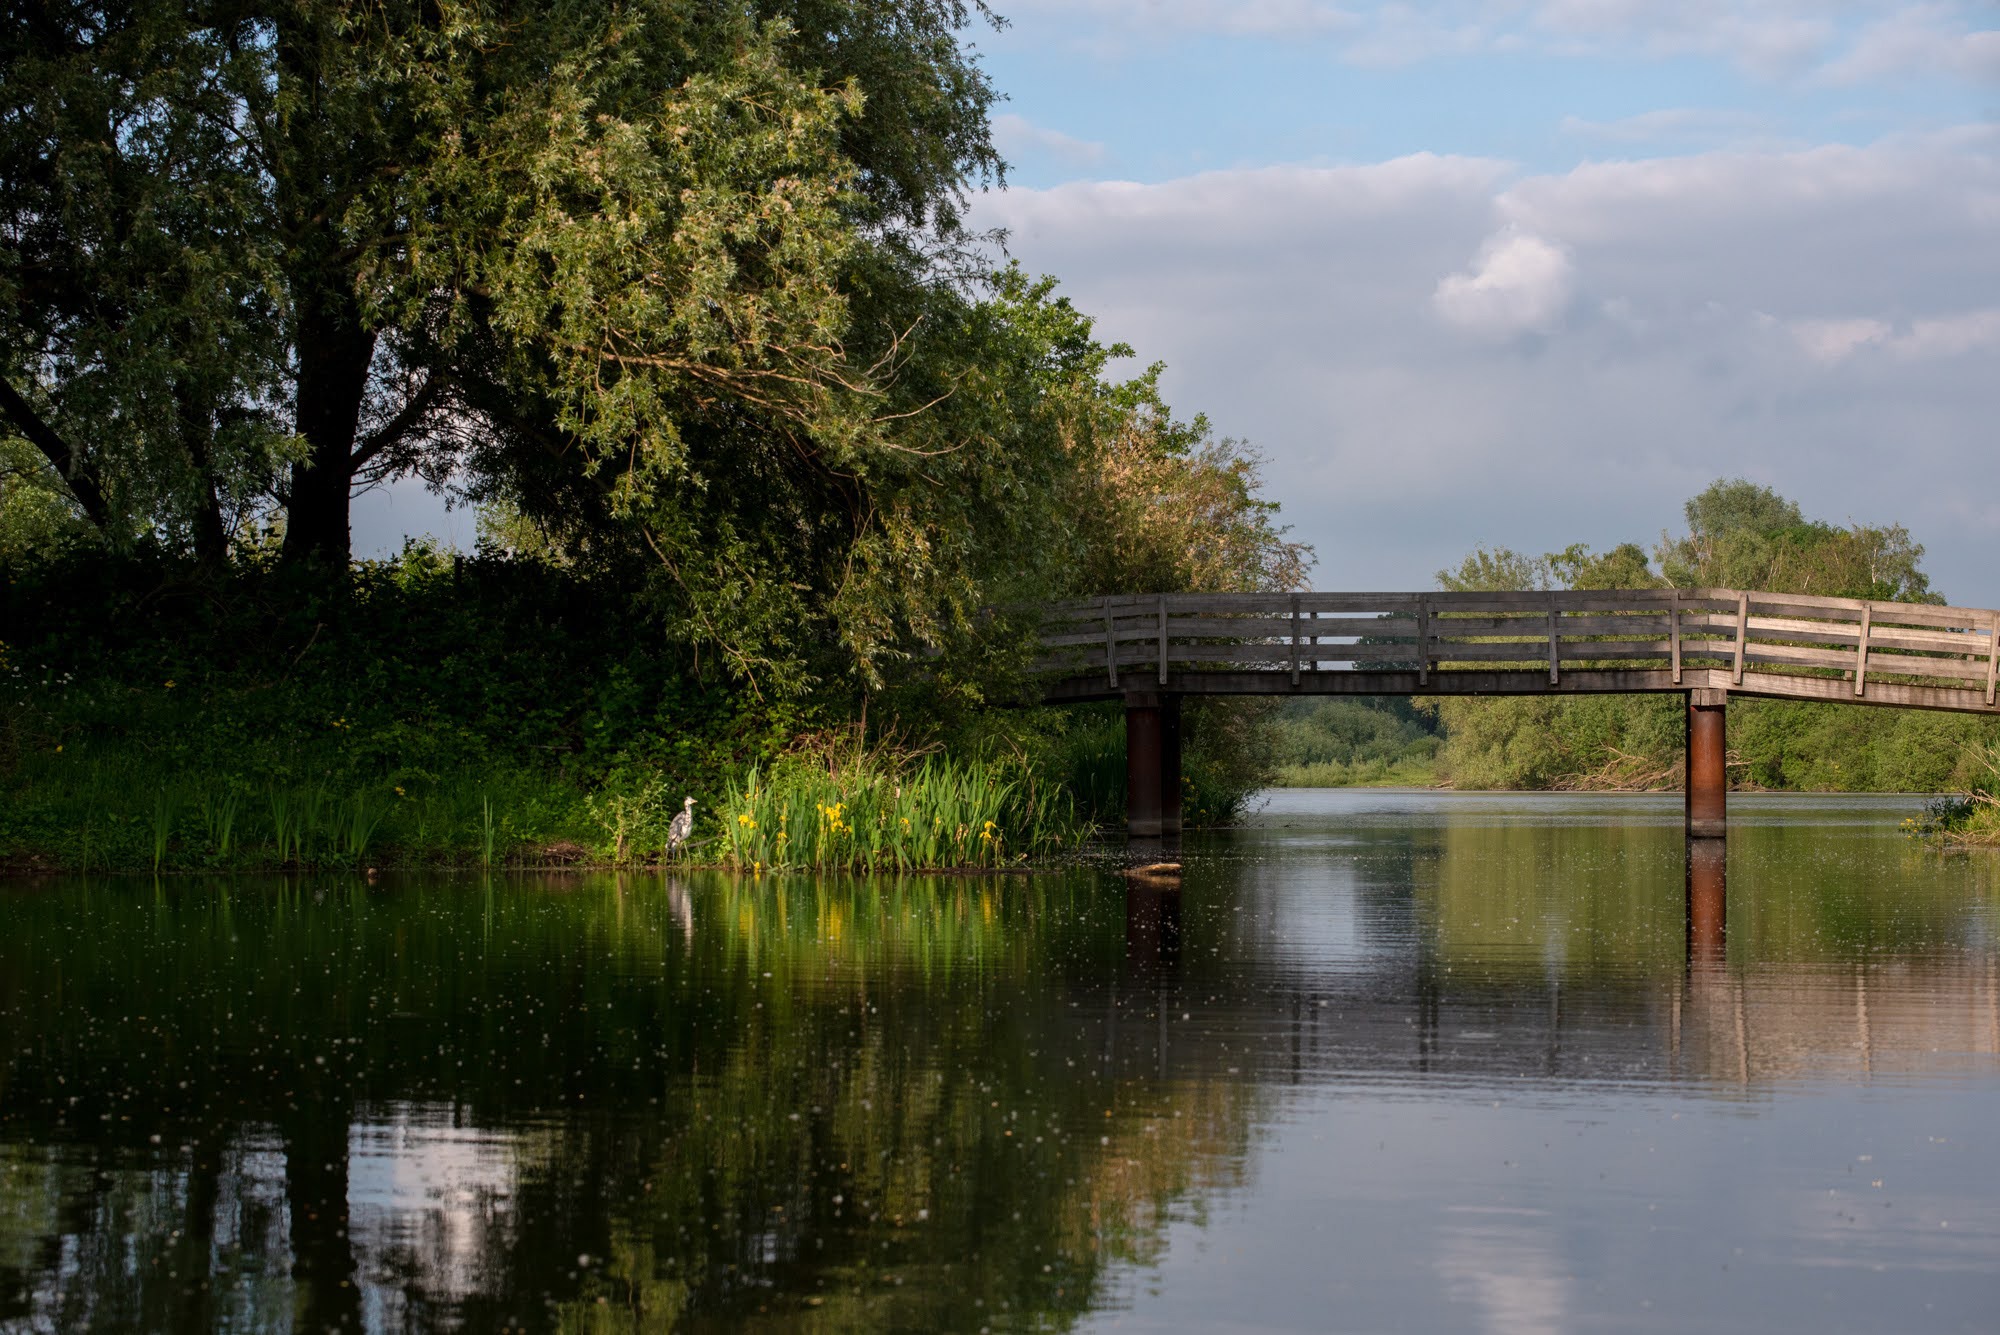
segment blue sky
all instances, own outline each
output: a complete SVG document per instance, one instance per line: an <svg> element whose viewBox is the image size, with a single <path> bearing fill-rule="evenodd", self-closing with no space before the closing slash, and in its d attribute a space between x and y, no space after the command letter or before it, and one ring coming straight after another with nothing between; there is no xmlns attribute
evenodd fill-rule
<svg viewBox="0 0 2000 1335"><path fill-rule="evenodd" d="M1166 363L1169 399L1263 452L1268 490L1319 556L1315 588L1416 588L1478 544L1529 551L1655 539L1681 521L1681 502L1718 476L1748 476L1833 522L1904 523L1930 549L1926 568L1954 602L2000 606L2000 57L2000 4L1822 0L1485 0L1397 5L1276 0L1000 0L1008 27L970 33L1002 93L995 133L1010 162L1009 187L974 200L974 223L1006 230L1006 251L1032 271L1054 274L1103 335ZM405 484L356 508L357 549L392 550L406 531L469 539L472 520Z"/></svg>
<svg viewBox="0 0 2000 1335"><path fill-rule="evenodd" d="M1505 158L1528 170L1558 171L1606 154L1625 156L1749 144L1865 143L1891 133L1938 128L1990 117L1999 104L2000 40L1984 37L1994 7L1964 4L1737 4L1605 2L1341 6L1268 0L1009 0L1006 29L975 34L989 70L1008 98L1000 122L1018 186L1043 187L1078 178L1162 181L1204 170L1279 164L1377 161L1425 151Z"/></svg>

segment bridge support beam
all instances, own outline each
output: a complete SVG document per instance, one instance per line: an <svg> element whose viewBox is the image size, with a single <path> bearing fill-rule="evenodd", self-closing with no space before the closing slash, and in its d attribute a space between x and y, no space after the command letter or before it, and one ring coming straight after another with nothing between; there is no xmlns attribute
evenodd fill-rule
<svg viewBox="0 0 2000 1335"><path fill-rule="evenodd" d="M1150 839L1178 837L1182 830L1181 715L1179 696L1134 691L1126 696L1126 808L1128 837Z"/></svg>
<svg viewBox="0 0 2000 1335"><path fill-rule="evenodd" d="M1693 839L1721 838L1726 834L1727 775L1726 770L1726 690L1702 688L1688 692L1685 800L1686 833Z"/></svg>

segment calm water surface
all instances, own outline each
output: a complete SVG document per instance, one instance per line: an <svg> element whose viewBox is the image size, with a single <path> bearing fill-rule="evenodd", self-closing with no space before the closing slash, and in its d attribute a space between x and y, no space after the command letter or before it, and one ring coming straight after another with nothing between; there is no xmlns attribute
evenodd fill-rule
<svg viewBox="0 0 2000 1335"><path fill-rule="evenodd" d="M1276 794L1248 827L1191 842L1179 890L1084 871L1046 877L738 880L719 876L20 883L0 887L0 1330L1675 1330L1994 1331L2000 1307L2000 857L1935 858L1895 833L1911 799L1737 798L1726 860L1687 855L1676 799L1296 791Z"/></svg>

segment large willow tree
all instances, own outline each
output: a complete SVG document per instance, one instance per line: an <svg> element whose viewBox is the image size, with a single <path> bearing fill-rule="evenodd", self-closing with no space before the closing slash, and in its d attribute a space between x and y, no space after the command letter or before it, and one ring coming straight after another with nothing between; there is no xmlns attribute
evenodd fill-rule
<svg viewBox="0 0 2000 1335"><path fill-rule="evenodd" d="M787 690L836 672L870 683L894 662L948 665L994 604L1115 585L1243 587L1293 583L1303 564L1256 493L1255 457L1168 413L1150 377L1115 385L1087 320L1015 272L993 276L961 217L969 191L1001 176L987 118L994 94L961 35L986 10L974 0L160 0L131 4L11 0L0 58L0 487L38 479L105 545L155 544L216 564L261 520L274 520L290 566L338 572L349 560L349 505L357 490L402 475L452 483L570 562L600 564L643 588L694 659ZM0 503L0 514L54 533L62 514Z"/></svg>

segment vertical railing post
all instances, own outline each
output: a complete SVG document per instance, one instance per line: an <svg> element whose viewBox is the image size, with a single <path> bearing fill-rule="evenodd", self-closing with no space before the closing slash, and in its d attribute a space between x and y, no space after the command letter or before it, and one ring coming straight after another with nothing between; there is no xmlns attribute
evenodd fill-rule
<svg viewBox="0 0 2000 1335"><path fill-rule="evenodd" d="M1429 623L1429 606L1427 596L1420 595L1418 599L1417 616L1417 634L1416 639L1419 685L1427 685L1430 662L1430 658L1428 646L1430 638Z"/></svg>
<svg viewBox="0 0 2000 1335"><path fill-rule="evenodd" d="M1300 597L1295 591L1290 596L1290 684L1295 687L1300 683Z"/></svg>
<svg viewBox="0 0 2000 1335"><path fill-rule="evenodd" d="M1117 643L1114 618L1111 609L1111 598L1107 595L1102 599L1106 642L1108 685L1115 690L1118 685L1117 656Z"/></svg>
<svg viewBox="0 0 2000 1335"><path fill-rule="evenodd" d="M1680 685L1683 679L1683 672L1680 616L1682 594L1679 589L1674 589L1669 607L1670 623L1670 649L1673 684Z"/></svg>
<svg viewBox="0 0 2000 1335"><path fill-rule="evenodd" d="M1988 706L1996 705L1996 690L2000 688L2000 609L1992 613L1990 624L1988 667L1986 680L1985 701Z"/></svg>
<svg viewBox="0 0 2000 1335"><path fill-rule="evenodd" d="M1858 698L1864 695L1869 649L1869 640L1872 624L1872 604L1863 602L1856 655L1854 694Z"/></svg>
<svg viewBox="0 0 2000 1335"><path fill-rule="evenodd" d="M1746 649L1748 610L1748 593L1739 592L1735 632L1733 675L1733 683L1739 685L1743 682L1746 662Z"/></svg>
<svg viewBox="0 0 2000 1335"><path fill-rule="evenodd" d="M1555 592L1551 592L1548 597L1548 654L1549 684L1554 685L1559 684L1559 643L1558 626L1559 612L1557 608Z"/></svg>
<svg viewBox="0 0 2000 1335"><path fill-rule="evenodd" d="M1166 594L1160 594L1158 601L1158 645L1159 649L1158 682L1163 688L1166 684L1168 679L1168 621L1167 598Z"/></svg>

